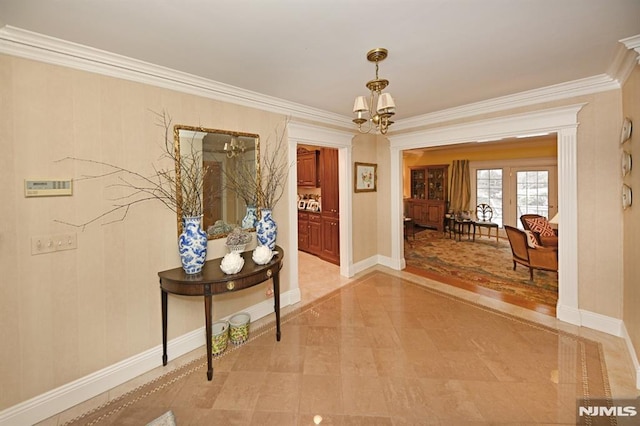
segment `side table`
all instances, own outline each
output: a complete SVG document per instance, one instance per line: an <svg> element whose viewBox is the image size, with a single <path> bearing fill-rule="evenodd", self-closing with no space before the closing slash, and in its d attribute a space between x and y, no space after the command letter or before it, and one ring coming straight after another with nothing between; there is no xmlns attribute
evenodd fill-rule
<svg viewBox="0 0 640 426"><path fill-rule="evenodd" d="M280 325L280 299L279 276L285 251L277 245L275 251L277 252L269 263L262 265L256 264L252 259L252 252L245 252L241 254L245 261L243 268L239 273L227 275L221 271L220 266L222 258L213 259L206 262L201 272L197 274L186 274L181 267L159 272L161 294L163 354L162 359L163 365L167 365L167 344L168 294L191 296L203 296L205 317L207 364L207 379L211 381L213 376L212 357L212 332L211 327L212 295L236 291L252 287L273 278L274 296L274 308L276 319L276 340L280 341L281 336Z"/></svg>

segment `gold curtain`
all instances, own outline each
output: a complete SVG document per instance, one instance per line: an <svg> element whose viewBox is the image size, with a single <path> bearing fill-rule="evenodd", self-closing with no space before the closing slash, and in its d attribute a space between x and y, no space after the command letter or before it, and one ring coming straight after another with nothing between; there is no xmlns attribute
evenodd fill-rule
<svg viewBox="0 0 640 426"><path fill-rule="evenodd" d="M469 160L454 160L452 166L450 209L454 212L470 211L470 181Z"/></svg>

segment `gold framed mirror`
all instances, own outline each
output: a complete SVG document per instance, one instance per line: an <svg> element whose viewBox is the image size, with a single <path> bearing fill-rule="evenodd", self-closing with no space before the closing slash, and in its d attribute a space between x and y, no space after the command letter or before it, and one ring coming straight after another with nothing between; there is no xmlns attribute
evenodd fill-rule
<svg viewBox="0 0 640 426"><path fill-rule="evenodd" d="M248 209L257 200L250 200L246 194L240 194L230 182L240 174L258 181L260 150L259 135L255 134L184 125L174 125L174 145L176 162L184 155L195 153L202 158L204 173L202 205L203 215L202 226L209 239L224 238L234 227L241 226L251 232L255 228L241 225ZM176 180L177 192L181 189L180 164L176 164ZM182 219L182 211L178 205L177 212L178 233L181 233Z"/></svg>

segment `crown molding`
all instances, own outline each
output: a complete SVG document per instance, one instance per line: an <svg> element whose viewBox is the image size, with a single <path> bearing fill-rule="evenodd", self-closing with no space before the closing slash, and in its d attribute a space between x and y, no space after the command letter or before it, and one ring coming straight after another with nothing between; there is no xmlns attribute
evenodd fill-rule
<svg viewBox="0 0 640 426"><path fill-rule="evenodd" d="M636 53L637 54L636 58L639 64L640 62L640 35L636 35L631 37L620 40L620 43L624 44L627 49L633 49Z"/></svg>
<svg viewBox="0 0 640 426"><path fill-rule="evenodd" d="M584 103L577 104L480 120L463 123L420 130L389 136L391 148L404 150L469 142L495 141L518 136L555 132L573 124L566 124L576 122L578 112L584 107ZM482 141L478 140L480 134Z"/></svg>
<svg viewBox="0 0 640 426"><path fill-rule="evenodd" d="M327 146L350 147L354 134L351 132L337 130L306 123L290 122L287 127L288 137L295 139L299 143L323 146Z"/></svg>
<svg viewBox="0 0 640 426"><path fill-rule="evenodd" d="M624 84L631 74L636 65L640 62L640 36L636 36L628 39L621 40L617 47L613 61L606 73L617 80L621 86Z"/></svg>
<svg viewBox="0 0 640 426"><path fill-rule="evenodd" d="M561 100L589 94L618 89L620 85L618 81L605 74L586 78L510 95L426 114L398 121L393 126L393 131L414 129L420 127L494 112L498 112L515 108L529 106L546 102Z"/></svg>
<svg viewBox="0 0 640 426"><path fill-rule="evenodd" d="M165 88L181 92L285 115L301 120L317 122L355 132L350 117L291 102L138 60L10 26L0 27L0 52L11 55ZM606 91L619 89L630 73L640 52L640 35L620 40L628 49L620 48L608 73L465 105L396 121L389 133L404 131L484 114ZM629 52L631 48L637 53Z"/></svg>
<svg viewBox="0 0 640 426"><path fill-rule="evenodd" d="M40 34L10 26L0 27L0 52L24 58L128 80L231 103L281 114L300 119L316 121L344 128L351 128L352 124L350 117L348 117L269 96L142 61Z"/></svg>

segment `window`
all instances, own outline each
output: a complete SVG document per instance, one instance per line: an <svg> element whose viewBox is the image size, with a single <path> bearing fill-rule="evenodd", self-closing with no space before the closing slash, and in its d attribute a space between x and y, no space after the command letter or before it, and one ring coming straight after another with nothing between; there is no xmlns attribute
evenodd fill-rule
<svg viewBox="0 0 640 426"><path fill-rule="evenodd" d="M516 180L517 192L516 196L517 200L517 211L518 217L524 214L537 214L549 218L549 172L545 170L531 170L527 171L517 171L516 176ZM522 224L518 223L519 227Z"/></svg>
<svg viewBox="0 0 640 426"><path fill-rule="evenodd" d="M485 203L491 206L494 212L493 221L501 227L508 225L516 227L521 227L520 215L528 213L551 217L557 212L557 166L554 158L514 159L479 161L470 162L471 192L471 210L478 204Z"/></svg>
<svg viewBox="0 0 640 426"><path fill-rule="evenodd" d="M492 221L497 223L501 228L503 225L503 213L502 209L503 203L503 196L502 177L503 173L502 169L476 169L476 204L488 204L493 210L493 216Z"/></svg>

